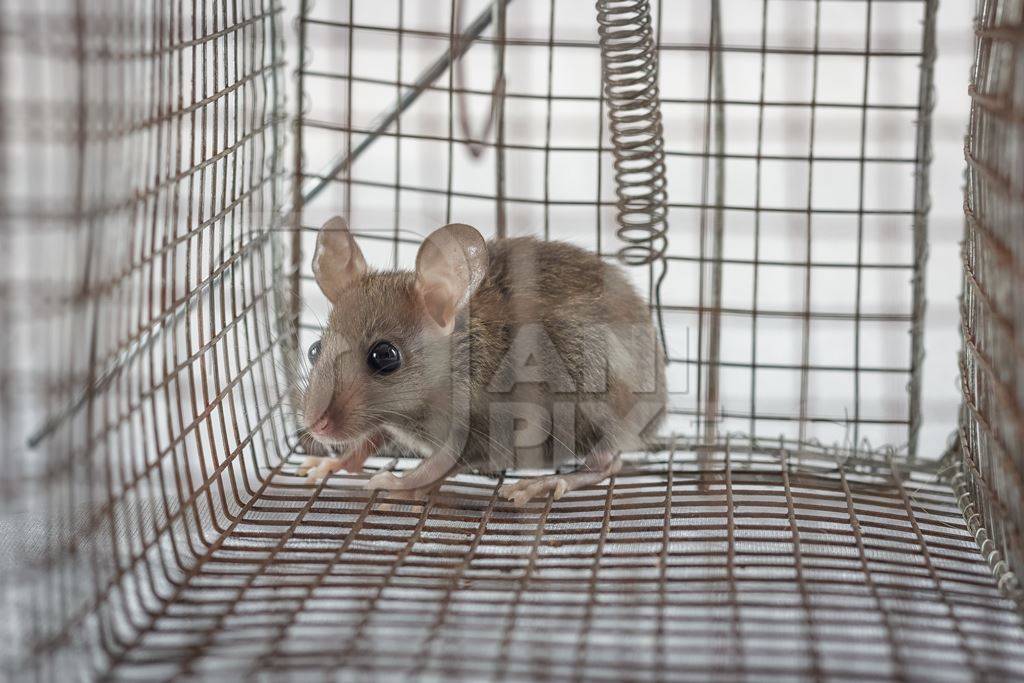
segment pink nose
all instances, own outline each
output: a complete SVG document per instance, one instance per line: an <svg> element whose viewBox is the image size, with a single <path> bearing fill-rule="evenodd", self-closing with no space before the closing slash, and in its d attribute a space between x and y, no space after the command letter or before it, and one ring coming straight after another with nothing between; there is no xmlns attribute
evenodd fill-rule
<svg viewBox="0 0 1024 683"><path fill-rule="evenodd" d="M323 433L327 431L330 425L330 419L326 416L322 416L312 427L312 431L319 433Z"/></svg>

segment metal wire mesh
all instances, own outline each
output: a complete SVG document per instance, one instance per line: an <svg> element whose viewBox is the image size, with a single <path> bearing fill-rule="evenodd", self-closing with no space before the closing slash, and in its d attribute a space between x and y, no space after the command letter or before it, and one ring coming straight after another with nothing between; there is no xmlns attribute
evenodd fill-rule
<svg viewBox="0 0 1024 683"><path fill-rule="evenodd" d="M1008 588L1020 598L1021 587L1014 576L1006 571L1006 560L1019 571L1024 567L1022 536L1024 489L1024 361L1024 308L1019 297L1024 289L1024 244L1020 235L1024 219L1024 177L1020 174L1024 155L1024 91L1020 76L1024 71L1022 15L1024 4L1015 1L995 2L978 2L976 59L970 90L972 109L965 149L967 162L966 233L962 251L964 281L961 308L963 344L960 365L963 396L959 436L959 470L956 481L970 502L965 514L980 528L987 555Z"/></svg>
<svg viewBox="0 0 1024 683"><path fill-rule="evenodd" d="M5 9L3 18L4 108L3 246L4 320L4 442L5 604L11 611L3 647L36 667L39 679L65 680L81 667L100 664L128 646L165 590L204 552L259 486L258 463L278 462L287 449L276 362L280 260L271 233L281 176L276 150L283 106L276 96L281 63L276 3L269 1L90 3L54 0Z"/></svg>
<svg viewBox="0 0 1024 683"><path fill-rule="evenodd" d="M423 505L399 505L361 487L366 476L330 476L315 485L298 476L289 385L296 329L312 338L323 308L305 271L312 232L322 215L345 209L374 263L408 264L422 233L454 217L510 234L532 231L618 254L595 16L566 2L467 3L462 13L406 2L299 3L295 82L283 77L282 6L274 0L44 1L2 15L2 335L0 359L4 461L0 513L0 672L30 679L283 679L1008 680L1024 676L1024 631L978 543L988 531L963 507L972 499L938 480L935 465L912 463L925 233L932 2L766 0L750 13L732 3L655 3L671 224L662 307L674 355L676 431L657 454L635 456L611 482L517 509L495 495L502 479L461 475ZM844 274L857 294L841 307L813 298L818 278ZM472 124L494 116L477 163L463 143L487 126L459 124L460 105ZM283 153L284 90L299 112L290 154ZM655 303L660 260L632 271ZM848 396L831 406L815 387L850 380ZM768 442L724 436L735 429L793 436ZM724 181L754 177L752 197L733 197ZM280 185L285 158L297 177L288 203ZM448 51L466 58L462 85L451 72ZM368 471L408 466L407 460L375 458ZM838 440L856 448L827 449L799 439ZM820 340L848 356L817 357ZM885 451L862 447L865 437L895 444ZM758 75L736 92L729 75ZM792 385L784 396L760 392L781 382ZM797 349L793 357L772 356L774 346Z"/></svg>
<svg viewBox="0 0 1024 683"><path fill-rule="evenodd" d="M670 359L671 431L706 436L732 432L862 445L901 444L913 456L919 422L921 344L934 28L935 2L769 2L650 3L659 73L670 239L653 252L664 256L630 269L663 320ZM499 230L571 241L614 258L629 246L617 221L615 137L604 124L611 106L602 87L597 15L574 4L549 0L518 0L507 4L503 35L491 21L490 3L464 1L461 12L401 2L303 3L300 15L299 115L296 202L302 206L296 225L308 231L303 248L310 253L313 229L341 210L380 264L410 265L416 244L431 227L459 219L493 235ZM497 72L509 83L500 92L500 122L491 138L477 140L458 123L464 117L483 122L492 107ZM309 344L324 317L321 298L307 275L303 297ZM466 28L459 45L464 79L436 67Z"/></svg>
<svg viewBox="0 0 1024 683"><path fill-rule="evenodd" d="M693 452L681 449L633 466L605 486L516 510L497 495L498 480L468 477L447 486L426 504L384 511L347 477L330 477L311 492L303 479L290 474L298 459L275 470L264 487L156 617L155 626L120 661L117 676L285 675L313 678L467 680L849 680L1005 680L1024 675L1023 638L1012 603L1000 596L949 490L927 474L897 475L879 455L873 475L818 451L793 455L793 444L726 444L711 463L726 473L722 482L705 491Z"/></svg>

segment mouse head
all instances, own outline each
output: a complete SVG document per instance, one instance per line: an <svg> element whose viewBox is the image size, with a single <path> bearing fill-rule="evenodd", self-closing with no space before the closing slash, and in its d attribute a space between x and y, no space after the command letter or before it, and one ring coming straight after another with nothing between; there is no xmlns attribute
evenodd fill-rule
<svg viewBox="0 0 1024 683"><path fill-rule="evenodd" d="M450 224L430 234L418 250L415 272L377 272L370 270L344 219L335 216L319 232L312 268L318 285L333 305L323 337L309 348L310 374L303 402L303 424L312 436L325 444L351 441L387 424L400 427L421 421L428 408L450 391L452 339L472 296L487 272L487 247L480 233L468 225Z"/></svg>

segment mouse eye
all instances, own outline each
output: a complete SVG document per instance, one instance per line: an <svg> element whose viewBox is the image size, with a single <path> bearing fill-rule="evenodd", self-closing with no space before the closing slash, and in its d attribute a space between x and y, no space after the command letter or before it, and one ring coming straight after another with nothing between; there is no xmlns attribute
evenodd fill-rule
<svg viewBox="0 0 1024 683"><path fill-rule="evenodd" d="M393 372L401 366L401 356L398 348L388 341L379 341L371 346L367 359L367 363L370 369L381 374L388 374Z"/></svg>
<svg viewBox="0 0 1024 683"><path fill-rule="evenodd" d="M314 365L320 353L321 347L321 341L316 341L308 347L307 355L310 363Z"/></svg>

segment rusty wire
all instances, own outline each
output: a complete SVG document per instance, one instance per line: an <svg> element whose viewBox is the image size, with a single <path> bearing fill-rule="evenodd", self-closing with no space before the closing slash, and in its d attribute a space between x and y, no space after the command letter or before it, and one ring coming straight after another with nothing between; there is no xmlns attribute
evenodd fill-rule
<svg viewBox="0 0 1024 683"><path fill-rule="evenodd" d="M1020 585L1010 570L1024 571L1024 382L1024 307L1020 298L1024 285L1024 252L1020 233L1024 220L1024 176L1019 172L1024 155L1024 125L1021 77L1024 72L1024 29L1020 23L1023 6L1019 0L979 1L975 30L976 56L969 93L973 104L965 146L967 166L966 211L966 235L962 245L963 288L961 302L962 347L960 364L963 399L958 437L959 465L954 481L961 493L966 515L978 534L986 555L1003 582L1020 598Z"/></svg>
<svg viewBox="0 0 1024 683"><path fill-rule="evenodd" d="M680 35L679 3L652 3L660 60L715 53L696 92L662 80L663 120L696 111L697 147L665 140L665 165L694 161L705 190L667 203L673 229L662 256L670 277L696 267L687 283L702 296L668 298L656 307L669 323L670 368L694 370L702 388L686 394L676 374L675 427L608 483L516 509L496 495L501 478L461 475L424 504L392 507L360 486L371 472L411 464L389 456L370 460L370 472L309 482L294 473L304 454L295 437L291 386L298 340L318 333L321 312L304 258L321 214L388 204L387 221L353 225L378 264L404 264L415 252L424 213L443 222L505 202L510 230L579 240L614 259L615 200L607 191L614 156L601 136L565 142L564 107L579 102L600 122L608 105L598 77L576 91L558 74L566 54L600 55L599 35L564 35L554 0L516 0L499 27L478 17L453 46L449 21L431 23L402 0L391 19L351 10L381 2L299 3L293 82L284 76L283 7L274 0L172 2L49 0L6 16L0 45L5 77L0 101L3 343L0 598L0 675L38 679L183 680L243 677L506 680L1008 680L1024 676L1024 633L1013 597L1019 565L1019 424L1011 376L1021 269L1011 229L1020 223L1021 190L1009 182L1012 147L998 144L1021 124L999 55L1019 55L1019 25L997 25L1020 2L981 2L965 255L963 460L950 487L938 478L949 467L907 459L908 450L867 448L863 437L914 442L923 288L915 278L906 309L878 308L859 296L852 309L816 308L808 294L812 273L849 273L861 284L881 273L919 276L925 254L927 132L899 126L915 153L868 153L868 118L898 112L928 120L935 2L913 0L923 22L897 28L920 38L919 49L846 48L781 46L766 21L775 0L763 1L757 45L732 42L726 18L703 39ZM775 57L855 62L865 76L853 98L773 98L766 84ZM500 47L506 76L504 132L487 141L458 132L456 101L493 97L490 84L453 80L452 63ZM814 133L787 151L772 150L768 127L777 111L851 114L861 130L855 152L824 151ZM813 379L823 374L865 384L880 376L911 384L898 410L868 411L876 394L859 387L855 412L842 416L816 405ZM760 236L780 217L801 227L796 253L766 254L767 236L746 256L729 253L721 240L745 215ZM913 102L868 98L871 60L923 64ZM866 203L864 175L878 164L916 172L919 184L897 207L875 208ZM861 176L852 207L817 205L810 187L816 165L853 166ZM749 356L681 351L687 321L721 335L737 320L752 338ZM864 254L865 232L875 217L906 222L915 243L895 261ZM775 163L807 164L807 201L773 205L761 182ZM847 261L819 257L821 221L837 215L854 221L857 254ZM822 322L847 324L847 360L817 361L802 346ZM730 93L713 82L736 56L752 57L761 74L754 95ZM470 142L507 175L481 190L456 171ZM746 152L712 139L726 120L753 111L757 144ZM770 268L799 276L803 298L789 304L760 300ZM724 169L737 162L754 167L758 189L750 203L728 200ZM900 363L861 362L860 340L880 330L899 343ZM798 380L800 401L781 410L758 392L772 377ZM594 161L582 195L560 195L554 176L572 174L578 157ZM386 72L356 45L366 34L391 41ZM801 349L791 361L759 356L758 335ZM697 249L685 248L685 229L708 214L712 235ZM754 272L749 303L733 300L735 266ZM290 155L284 155L285 89L297 108ZM539 136L520 137L522 109L544 117ZM529 61L546 77L524 88L515 69ZM880 2L845 0L869 21ZM364 121L365 87L384 94ZM706 383L720 372L721 396L711 401ZM831 435L848 447L825 448L810 440ZM726 394L735 383L751 389L744 402ZM391 169L388 178L369 173L370 158ZM517 185L523 175L542 180L540 188ZM294 181L287 203L281 179L288 172ZM330 83L331 102L311 96ZM648 293L658 275L647 263ZM430 164L415 153L429 144Z"/></svg>
<svg viewBox="0 0 1024 683"><path fill-rule="evenodd" d="M18 399L4 402L4 484L19 494L4 498L4 537L5 612L4 667L39 680L62 680L102 672L129 647L155 608L260 486L260 466L280 461L289 451L284 407L288 397L278 371L283 330L293 323L277 299L282 281L281 251L271 231L283 181L278 153L283 112L281 88L280 6L271 0L107 3L50 0L3 8L4 168L2 188L5 302L10 300L3 387Z"/></svg>
<svg viewBox="0 0 1024 683"><path fill-rule="evenodd" d="M152 625L118 662L115 675L129 679L157 671L166 677L220 671L233 675L364 676L385 680L419 676L475 680L732 680L745 674L763 680L799 678L889 680L972 677L1010 678L1024 674L1016 612L983 568L950 489L926 473L896 475L882 455L875 456L875 474L863 474L820 451L779 444L729 443L716 448L708 462L725 477L706 490L690 444L631 466L607 486L571 494L559 502L538 501L519 511L497 496L498 480L466 477L445 487L425 504L385 510L385 498L352 486L366 477L333 476L314 487L292 473L300 456L282 464L190 574Z"/></svg>

